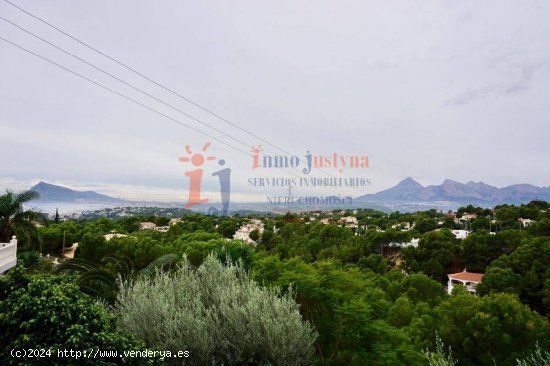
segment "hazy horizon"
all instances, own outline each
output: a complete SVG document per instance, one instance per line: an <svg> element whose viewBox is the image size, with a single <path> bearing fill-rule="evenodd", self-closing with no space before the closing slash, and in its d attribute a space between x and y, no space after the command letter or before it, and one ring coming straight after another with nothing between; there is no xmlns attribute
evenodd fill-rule
<svg viewBox="0 0 550 366"><path fill-rule="evenodd" d="M157 187L124 185L118 186L98 183L94 184L83 184L76 182L71 182L55 180L52 181L40 179L34 179L26 181L18 181L11 179L4 179L0 178L0 191L10 190L17 192L31 188L41 182L55 185L71 189L77 191L92 191L128 201L138 202L176 203L183 204L186 198L185 194L177 189L170 189ZM233 203L256 203L265 201L265 196L261 195L253 195L248 194L232 196ZM220 196L219 192L211 191L213 192L204 192L203 196L207 197L213 202L220 202ZM459 183L466 184L471 182L476 183L484 183L497 188L509 187L507 186L495 186L487 182L477 181L459 182ZM378 191L368 193L377 193L393 187L409 177L407 177L390 186L383 188ZM412 178L410 178L425 187L431 186ZM540 186L540 188L549 187L550 186ZM452 177L447 179L455 181ZM531 184L526 182L518 184ZM435 185L443 184L443 181Z"/></svg>

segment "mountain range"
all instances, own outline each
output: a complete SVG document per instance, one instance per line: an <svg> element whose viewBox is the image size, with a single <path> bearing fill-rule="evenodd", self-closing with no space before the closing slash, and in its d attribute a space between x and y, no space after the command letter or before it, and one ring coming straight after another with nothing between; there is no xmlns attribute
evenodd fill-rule
<svg viewBox="0 0 550 366"><path fill-rule="evenodd" d="M91 191L77 191L64 187L43 182L38 183L30 189L37 192L40 194L39 201L74 203L121 203L126 201L120 199L101 194Z"/></svg>
<svg viewBox="0 0 550 366"><path fill-rule="evenodd" d="M527 184L518 184L499 188L480 182L469 182L465 184L448 179L439 185L423 186L411 178L406 178L393 187L374 194L367 194L353 199L352 207L373 208L388 211L410 211L423 210L431 208L444 209L455 209L463 205L472 204L484 207L489 207L504 203L511 204L521 204L537 199L550 201L550 187L539 187ZM101 194L91 191L77 191L64 187L43 182L40 182L30 189L40 193L40 202L49 203L55 202L85 204L129 204L133 202ZM264 203L245 203L231 202L232 211L239 208L271 211L274 207ZM312 207L297 207L296 209L306 210ZM293 210L290 206L283 209Z"/></svg>
<svg viewBox="0 0 550 366"><path fill-rule="evenodd" d="M528 184L518 184L499 188L480 182L474 182L462 183L447 179L440 185L423 186L411 178L406 178L393 187L374 194L369 194L358 197L354 200L356 203L383 202L417 203L422 202L452 202L460 204L464 204L493 205L506 203L511 204L519 204L528 202L537 199L550 201L550 187L539 187Z"/></svg>

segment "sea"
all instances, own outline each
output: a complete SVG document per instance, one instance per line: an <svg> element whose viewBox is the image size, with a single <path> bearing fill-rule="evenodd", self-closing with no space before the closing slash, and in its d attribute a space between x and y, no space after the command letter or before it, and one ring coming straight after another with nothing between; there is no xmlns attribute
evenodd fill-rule
<svg viewBox="0 0 550 366"><path fill-rule="evenodd" d="M102 203L89 203L67 202L34 202L26 207L31 207L39 210L45 213L54 215L57 209L60 215L65 215L77 212L98 210L106 208L113 208L121 205Z"/></svg>

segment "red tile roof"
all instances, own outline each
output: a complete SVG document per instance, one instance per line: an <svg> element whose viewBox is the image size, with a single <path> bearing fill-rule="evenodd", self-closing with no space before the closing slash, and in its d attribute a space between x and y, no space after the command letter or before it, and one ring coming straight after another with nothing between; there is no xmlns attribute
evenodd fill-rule
<svg viewBox="0 0 550 366"><path fill-rule="evenodd" d="M448 274L449 279L456 279L466 281L477 282L481 282L482 278L485 275L482 273L477 273L465 272L466 271L452 274Z"/></svg>

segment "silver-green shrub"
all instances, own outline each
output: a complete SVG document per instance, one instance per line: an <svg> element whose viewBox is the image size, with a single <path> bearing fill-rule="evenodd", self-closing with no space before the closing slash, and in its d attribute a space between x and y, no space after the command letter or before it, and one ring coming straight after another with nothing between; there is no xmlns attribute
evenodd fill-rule
<svg viewBox="0 0 550 366"><path fill-rule="evenodd" d="M445 349L444 344L441 338L437 332L436 334L436 351L432 352L424 351L425 358L427 359L429 366L455 366L457 363L457 361L453 359L452 354L450 347L447 352Z"/></svg>
<svg viewBox="0 0 550 366"><path fill-rule="evenodd" d="M231 263L224 265L210 255L198 269L194 269L187 260L173 273L159 272L153 277L141 277L136 280L122 284L118 299L119 327L142 339L148 347L175 352L180 351L190 351L190 357L173 363L192 365L226 365L245 364L270 365L308 365L313 355L316 333L309 323L303 321L297 304L290 293L283 294L279 289L264 288L249 278L240 265Z"/></svg>
<svg viewBox="0 0 550 366"><path fill-rule="evenodd" d="M550 366L550 353L542 350L538 344L536 346L535 352L525 359L521 360L517 360L517 366Z"/></svg>

